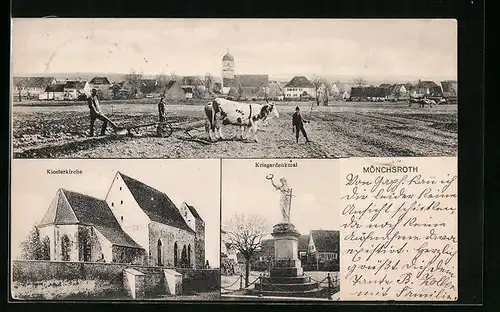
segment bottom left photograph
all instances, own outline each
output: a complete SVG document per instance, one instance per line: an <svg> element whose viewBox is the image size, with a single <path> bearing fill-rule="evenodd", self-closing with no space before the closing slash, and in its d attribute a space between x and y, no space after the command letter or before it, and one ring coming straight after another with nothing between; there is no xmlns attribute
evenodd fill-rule
<svg viewBox="0 0 500 312"><path fill-rule="evenodd" d="M220 300L220 160L152 160L147 159L53 160L33 160L19 159L11 162L10 252L11 264L11 298L15 300Z"/></svg>

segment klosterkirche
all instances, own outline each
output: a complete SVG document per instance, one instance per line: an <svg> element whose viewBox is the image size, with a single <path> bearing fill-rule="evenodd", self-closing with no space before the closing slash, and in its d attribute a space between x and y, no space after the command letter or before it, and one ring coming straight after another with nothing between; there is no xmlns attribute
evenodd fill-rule
<svg viewBox="0 0 500 312"><path fill-rule="evenodd" d="M40 236L47 259L57 261L108 262L126 263L153 266L196 268L203 268L205 261L205 224L195 208L185 202L178 208L166 194L151 187L120 172L117 172L104 200L60 188L39 225Z"/></svg>

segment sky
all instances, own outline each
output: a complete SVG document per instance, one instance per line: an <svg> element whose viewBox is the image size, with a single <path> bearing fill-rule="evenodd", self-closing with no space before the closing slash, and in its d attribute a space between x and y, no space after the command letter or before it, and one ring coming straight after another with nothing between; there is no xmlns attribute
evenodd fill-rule
<svg viewBox="0 0 500 312"><path fill-rule="evenodd" d="M222 181L222 223L231 218L234 213L254 214L266 221L266 225L271 233L273 225L281 222L281 214L279 206L280 198L280 192L274 189L270 181L265 178L269 174L274 174L274 184L280 185L279 179L284 176L287 181L288 186L292 188L291 221L302 234L308 234L310 230L339 230L340 209L337 204L339 195L338 161L330 160L304 159L295 159L291 162L297 162L297 168L256 168L254 163L263 163L290 162L289 160L275 160L271 159L263 160L237 159L239 160L223 160Z"/></svg>
<svg viewBox="0 0 500 312"><path fill-rule="evenodd" d="M185 201L195 207L205 222L205 230L206 258L212 266L218 266L220 261L220 163L219 159L209 160L188 160L110 159L88 160L12 160L11 180L11 228L12 258L17 258L20 254L19 244L28 234L35 224L40 222L59 188L64 188L99 198L104 200L117 170L127 175L163 192L179 207ZM47 169L79 169L84 172L79 175L47 175Z"/></svg>
<svg viewBox="0 0 500 312"><path fill-rule="evenodd" d="M13 19L12 36L12 60L13 75L86 72L128 73L133 70L147 74L160 74L203 75L208 72L215 76L221 76L221 58L228 51L234 56L236 74L266 74L276 78L300 75L381 77L412 76L424 79L436 77L457 78L457 22L452 19L316 19L101 19L70 19L48 18L44 19Z"/></svg>

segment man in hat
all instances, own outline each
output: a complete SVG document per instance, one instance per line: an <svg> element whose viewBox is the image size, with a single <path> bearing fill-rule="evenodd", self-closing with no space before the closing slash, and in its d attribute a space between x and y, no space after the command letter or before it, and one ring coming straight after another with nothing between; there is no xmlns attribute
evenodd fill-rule
<svg viewBox="0 0 500 312"><path fill-rule="evenodd" d="M158 106L159 122L163 122L166 120L165 107L166 105L164 97L162 96L159 101Z"/></svg>
<svg viewBox="0 0 500 312"><path fill-rule="evenodd" d="M90 127L89 136L93 136L94 132L94 125L97 118L103 122L101 129L101 135L105 135L105 133L108 123L112 126L113 130L117 131L115 130L118 128L117 125L104 115L100 110L99 101L97 95L97 89L93 88L91 95L88 99L88 104L90 111Z"/></svg>
<svg viewBox="0 0 500 312"><path fill-rule="evenodd" d="M309 143L310 141L307 136L307 134L304 128L304 123L306 123L309 121L304 120L301 115L300 112L300 108L297 106L293 115L293 132L295 132L296 136L296 141L298 144L299 136L299 131L302 133L306 140L306 143Z"/></svg>

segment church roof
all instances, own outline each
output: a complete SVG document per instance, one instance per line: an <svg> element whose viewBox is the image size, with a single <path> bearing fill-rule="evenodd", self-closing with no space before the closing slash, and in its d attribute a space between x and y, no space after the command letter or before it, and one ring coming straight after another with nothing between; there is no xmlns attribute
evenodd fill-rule
<svg viewBox="0 0 500 312"><path fill-rule="evenodd" d="M320 252L339 252L339 231L329 230L312 230L311 233L312 238L317 251Z"/></svg>
<svg viewBox="0 0 500 312"><path fill-rule="evenodd" d="M120 172L119 173L120 175L138 204L151 220L152 221L164 224L193 233L194 232L186 223L178 209L168 196L162 192L151 187Z"/></svg>
<svg viewBox="0 0 500 312"><path fill-rule="evenodd" d="M48 209L39 226L50 225L69 225L76 224L93 226L107 239L114 245L143 249L129 236L123 231L106 202L103 200L76 192L63 189L58 189L56 195Z"/></svg>
<svg viewBox="0 0 500 312"><path fill-rule="evenodd" d="M186 203L186 205L189 210L194 217L194 218L198 220L203 221L203 220L200 215L199 215L197 211L193 206Z"/></svg>
<svg viewBox="0 0 500 312"><path fill-rule="evenodd" d="M238 86L251 88L268 87L269 83L269 76L264 74L256 74L250 75L246 74L244 75L235 75L234 84Z"/></svg>

